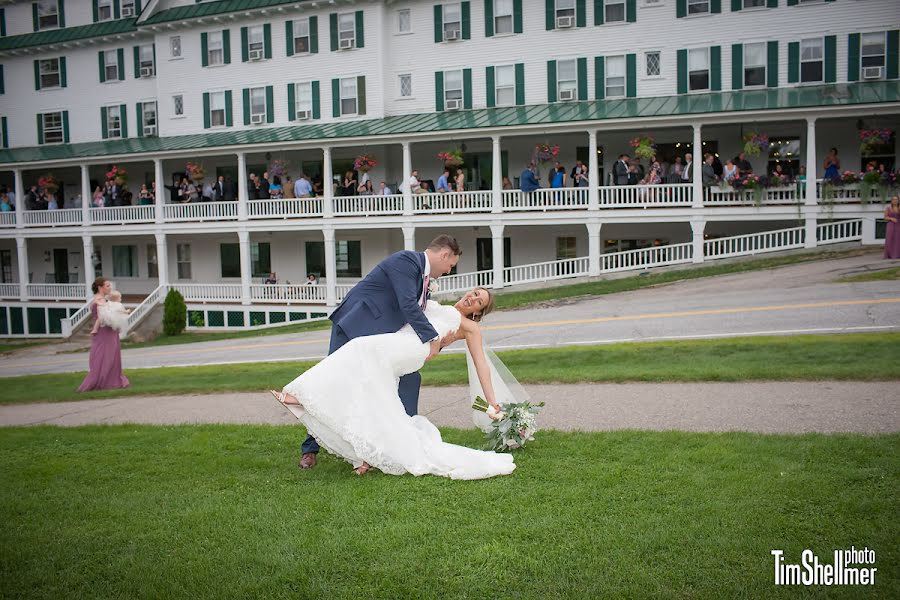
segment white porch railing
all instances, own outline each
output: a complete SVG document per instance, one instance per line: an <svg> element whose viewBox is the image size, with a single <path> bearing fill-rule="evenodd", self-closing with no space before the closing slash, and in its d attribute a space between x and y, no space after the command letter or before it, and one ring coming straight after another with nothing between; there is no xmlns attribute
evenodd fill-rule
<svg viewBox="0 0 900 600"><path fill-rule="evenodd" d="M241 284L191 284L177 283L170 286L180 292L186 301L203 302L234 301L240 302L242 298L241 291Z"/></svg>
<svg viewBox="0 0 900 600"><path fill-rule="evenodd" d="M119 333L122 338L160 303L164 301L165 297L169 290L169 286L158 286L129 314L125 331Z"/></svg>
<svg viewBox="0 0 900 600"><path fill-rule="evenodd" d="M572 258L504 268L504 284L512 285L552 280L587 275L589 271L589 258Z"/></svg>
<svg viewBox="0 0 900 600"><path fill-rule="evenodd" d="M70 225L81 224L81 209L59 209L57 210L28 210L24 212L24 224L27 226L51 226Z"/></svg>
<svg viewBox="0 0 900 600"><path fill-rule="evenodd" d="M633 186L600 186L599 191L599 208L642 208L652 206L692 206L692 185L688 183L674 184L639 185Z"/></svg>
<svg viewBox="0 0 900 600"><path fill-rule="evenodd" d="M861 202L862 193L860 184L852 184L824 185L821 179L816 181L817 189L817 197L821 203L831 202L838 203L856 203ZM870 197L866 200L869 202L881 202L880 192L876 186L872 186L869 193Z"/></svg>
<svg viewBox="0 0 900 600"><path fill-rule="evenodd" d="M321 217L322 213L322 198L295 198L291 199L275 199L253 200L248 201L248 215L249 219L271 218Z"/></svg>
<svg viewBox="0 0 900 600"><path fill-rule="evenodd" d="M16 225L16 213L12 211L8 211L6 212L0 212L0 227L11 227Z"/></svg>
<svg viewBox="0 0 900 600"><path fill-rule="evenodd" d="M87 290L85 284L69 283L50 283L46 284L27 284L27 294L30 299L65 300L71 300L75 299L80 300L86 298Z"/></svg>
<svg viewBox="0 0 900 600"><path fill-rule="evenodd" d="M445 213L490 212L493 206L492 199L492 192L489 190L459 192L419 194L414 196L414 212L418 214Z"/></svg>
<svg viewBox="0 0 900 600"><path fill-rule="evenodd" d="M0 286L0 297L9 299L13 298L18 299L20 295L19 283L2 283Z"/></svg>
<svg viewBox="0 0 900 600"><path fill-rule="evenodd" d="M649 268L652 267L692 262L692 243L681 243L603 254L601 258L601 272L614 272Z"/></svg>
<svg viewBox="0 0 900 600"><path fill-rule="evenodd" d="M333 198L333 212L335 216L359 216L392 215L403 214L404 202L402 193L393 195L369 196L343 196Z"/></svg>
<svg viewBox="0 0 900 600"><path fill-rule="evenodd" d="M326 299L326 285L308 285L302 284L298 285L268 284L252 284L251 289L251 300L258 302L283 303L288 304L297 302L308 303L324 303Z"/></svg>
<svg viewBox="0 0 900 600"><path fill-rule="evenodd" d="M336 284L336 301L340 302L346 295L356 284Z"/></svg>
<svg viewBox="0 0 900 600"><path fill-rule="evenodd" d="M804 244L804 226L786 229L706 240L704 244L704 258L723 258L733 256L750 255L796 248L802 248Z"/></svg>
<svg viewBox="0 0 900 600"><path fill-rule="evenodd" d="M61 334L63 338L69 338L77 327L81 325L90 315L90 309L93 301L90 300L69 317L61 320Z"/></svg>
<svg viewBox="0 0 900 600"><path fill-rule="evenodd" d="M503 204L503 211L542 211L576 209L586 209L588 205L589 188L554 188L550 189L542 188L527 193L519 190L507 190L502 192Z"/></svg>
<svg viewBox="0 0 900 600"><path fill-rule="evenodd" d="M435 295L468 291L476 287L491 287L493 283L493 270L483 270L474 272L444 276L439 278L436 282L439 288L438 292Z"/></svg>
<svg viewBox="0 0 900 600"><path fill-rule="evenodd" d="M228 202L204 202L180 204L167 204L163 206L164 220L169 221L192 221L225 220L236 219L238 215L238 202L233 200Z"/></svg>
<svg viewBox="0 0 900 600"><path fill-rule="evenodd" d="M817 225L817 243L821 245L826 244L862 240L862 219L856 219L820 224Z"/></svg>
<svg viewBox="0 0 900 600"><path fill-rule="evenodd" d="M150 222L155 220L155 205L139 205L137 206L130 206L94 208L90 208L90 219L92 224L120 224Z"/></svg>
<svg viewBox="0 0 900 600"><path fill-rule="evenodd" d="M737 191L730 187L724 188L713 186L705 189L704 204L708 206L751 205L757 204L756 196L750 191ZM767 188L761 191L760 205L774 205L795 204L804 200L799 194L797 186L785 186L783 187Z"/></svg>

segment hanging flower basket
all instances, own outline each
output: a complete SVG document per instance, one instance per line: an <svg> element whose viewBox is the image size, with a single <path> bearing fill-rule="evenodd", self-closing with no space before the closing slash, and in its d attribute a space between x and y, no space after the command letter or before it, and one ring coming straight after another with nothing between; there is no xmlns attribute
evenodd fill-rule
<svg viewBox="0 0 900 600"><path fill-rule="evenodd" d="M767 152L770 145L768 135L753 131L755 132L749 132L743 136L743 151L748 156L755 157L760 156L763 152Z"/></svg>
<svg viewBox="0 0 900 600"><path fill-rule="evenodd" d="M377 165L377 161L372 155L366 154L361 154L355 158L353 165L355 170L362 172L369 172Z"/></svg>
<svg viewBox="0 0 900 600"><path fill-rule="evenodd" d="M446 167L452 168L461 166L463 163L462 151L458 148L450 150L438 154L438 159L443 162Z"/></svg>
<svg viewBox="0 0 900 600"><path fill-rule="evenodd" d="M643 134L630 140L629 144L633 149L634 154L637 158L652 161L656 155L656 147L654 143L654 139L650 136L646 134Z"/></svg>
<svg viewBox="0 0 900 600"><path fill-rule="evenodd" d="M47 173L39 178L37 183L38 187L44 190L49 193L56 193L59 188L59 182L52 173Z"/></svg>
<svg viewBox="0 0 900 600"><path fill-rule="evenodd" d="M286 175L288 166L288 161L281 159L275 159L271 161L268 170L270 177L277 177L281 180Z"/></svg>
<svg viewBox="0 0 900 600"><path fill-rule="evenodd" d="M854 171L850 171L848 170L843 173L840 178L840 183L844 185L848 185L857 184L861 181L861 174Z"/></svg>
<svg viewBox="0 0 900 600"><path fill-rule="evenodd" d="M556 159L560 152L560 147L557 145L552 145L544 143L542 144L537 144L533 152L534 162L539 163L546 163Z"/></svg>
<svg viewBox="0 0 900 600"><path fill-rule="evenodd" d="M205 180L205 170L202 164L192 162L188 162L185 169L190 179L195 182L199 182Z"/></svg>
<svg viewBox="0 0 900 600"><path fill-rule="evenodd" d="M860 147L860 154L867 155L873 154L881 147L889 144L894 133L891 129L883 128L885 129L864 129L859 131Z"/></svg>
<svg viewBox="0 0 900 600"><path fill-rule="evenodd" d="M119 167L115 165L112 165L109 170L106 174L106 179L114 181L117 185L122 186L126 185L128 180L128 176L127 172L123 167Z"/></svg>

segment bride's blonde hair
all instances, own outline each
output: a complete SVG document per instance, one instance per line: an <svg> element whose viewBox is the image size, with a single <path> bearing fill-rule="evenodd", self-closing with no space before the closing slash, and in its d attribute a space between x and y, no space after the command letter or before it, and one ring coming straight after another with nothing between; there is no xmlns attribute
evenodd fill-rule
<svg viewBox="0 0 900 600"><path fill-rule="evenodd" d="M474 291L483 290L487 293L488 300L481 312L477 314L474 313L468 317L475 322L479 322L494 309L494 298L491 292L487 288L481 287L477 287L472 290Z"/></svg>

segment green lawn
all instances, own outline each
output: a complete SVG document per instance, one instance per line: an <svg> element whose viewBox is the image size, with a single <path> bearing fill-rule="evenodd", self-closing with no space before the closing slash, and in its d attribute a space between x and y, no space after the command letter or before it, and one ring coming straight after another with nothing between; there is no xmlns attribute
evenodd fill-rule
<svg viewBox="0 0 900 600"><path fill-rule="evenodd" d="M517 471L510 477L461 483L432 477L353 476L346 464L326 455L314 472L300 472L296 466L301 427L229 426L94 426L73 429L44 427L0 430L0 576L2 597L107 599L340 598L759 598L827 595L840 598L900 596L900 520L900 436L719 434L623 432L585 434L542 432L534 444L516 455ZM875 549L877 572L875 588L774 588L771 549L782 549L791 563L808 547L830 565L833 550L852 546ZM477 447L479 432L448 430L446 440Z"/></svg>
<svg viewBox="0 0 900 600"><path fill-rule="evenodd" d="M727 339L632 343L507 351L498 354L522 383L554 383L645 381L652 382L681 381L808 380L900 380L900 363L895 356L900 343L900 333L852 334L733 338ZM315 363L307 362L270 362L188 367L173 367L125 370L132 383L131 388L81 394L75 392L85 373L50 374L4 378L0 404L75 400L140 395L207 393L222 391L258 391L268 387L279 388ZM462 384L468 379L464 354L447 354L428 363L422 371L424 385Z"/></svg>
<svg viewBox="0 0 900 600"><path fill-rule="evenodd" d="M143 342L134 342L124 341L122 347L133 348L182 344L187 343L213 341L228 339L234 339L271 336L330 329L332 321L325 319L271 328L239 331L205 332L186 332L177 336L171 336L161 335L154 340Z"/></svg>
<svg viewBox="0 0 900 600"><path fill-rule="evenodd" d="M900 266L868 273L864 273L840 278L838 281L842 283L853 282L880 281L900 279Z"/></svg>

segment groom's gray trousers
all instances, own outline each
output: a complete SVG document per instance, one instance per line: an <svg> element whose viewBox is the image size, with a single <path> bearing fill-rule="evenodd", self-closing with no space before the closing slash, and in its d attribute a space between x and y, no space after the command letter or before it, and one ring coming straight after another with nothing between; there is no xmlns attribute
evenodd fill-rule
<svg viewBox="0 0 900 600"><path fill-rule="evenodd" d="M410 416L415 416L417 413L421 376L419 372L414 372L403 376L399 379L398 393L406 412ZM342 346L350 340L338 325L333 324L329 349L329 355L335 352ZM308 435L302 446L302 453L319 452L319 446L314 437Z"/></svg>

